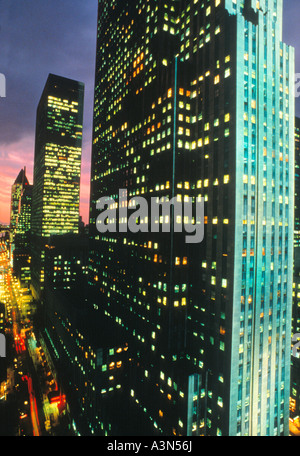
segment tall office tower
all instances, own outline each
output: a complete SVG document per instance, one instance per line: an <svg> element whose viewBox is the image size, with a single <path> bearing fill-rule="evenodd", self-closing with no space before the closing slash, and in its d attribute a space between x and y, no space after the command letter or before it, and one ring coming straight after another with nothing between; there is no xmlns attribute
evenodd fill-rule
<svg viewBox="0 0 300 456"><path fill-rule="evenodd" d="M34 169L34 185L32 205L32 288L35 295L39 298L43 289L44 275L44 263L45 251L44 247L49 237L56 234L78 233L82 139L84 87L83 83L50 74L47 81L37 109Z"/></svg>
<svg viewBox="0 0 300 456"><path fill-rule="evenodd" d="M296 117L295 122L295 218L294 241L294 270L293 293L292 332L293 336L295 335L294 344L297 341L296 334L300 334L300 118ZM293 418L300 417L300 358L299 353L296 353L297 356L292 356L291 379L291 417Z"/></svg>
<svg viewBox="0 0 300 456"><path fill-rule="evenodd" d="M25 187L29 185L28 180L26 176L26 168L23 168L19 173L12 187L11 196L11 206L10 225L12 238L14 239L16 232L18 224L18 219L20 207L20 202L23 191Z"/></svg>
<svg viewBox="0 0 300 456"><path fill-rule="evenodd" d="M294 242L294 246L297 252L300 245L300 118L296 117L295 120L295 221Z"/></svg>
<svg viewBox="0 0 300 456"><path fill-rule="evenodd" d="M290 406L291 418L297 420L299 426L300 420L300 355L299 350L295 345L295 352L293 351L291 362L291 383ZM295 267L294 272L293 295L292 329L293 341L293 347L300 339L300 269L299 265Z"/></svg>
<svg viewBox="0 0 300 456"><path fill-rule="evenodd" d="M21 248L25 249L29 248L30 242L31 218L31 212L32 198L33 186L28 184L24 188L21 195L20 200L18 218L18 222L16 230L15 240L16 248Z"/></svg>
<svg viewBox="0 0 300 456"><path fill-rule="evenodd" d="M23 284L29 285L31 280L30 267L31 258L30 249L31 223L31 212L33 185L26 185L23 190L20 198L18 220L15 236L15 247L13 259L13 266L14 272L21 282Z"/></svg>
<svg viewBox="0 0 300 456"><path fill-rule="evenodd" d="M98 36L95 94L90 221L90 283L92 304L101 319L106 318L116 332L123 332L128 341L131 369L129 377L131 404L144 415L141 432L166 435L276 435L288 433L289 405L294 212L294 50L282 42L282 1L201 0L195 1L99 1ZM205 240L199 244L186 244L184 232L159 233L151 231L147 219L136 216L138 233L126 232L98 232L96 202L101 197L112 196L121 215L122 229L133 212L127 205L125 188L129 198L176 198L181 203L192 196L194 204L199 196L205 201ZM175 209L157 218L157 228L164 222L175 221Z"/></svg>

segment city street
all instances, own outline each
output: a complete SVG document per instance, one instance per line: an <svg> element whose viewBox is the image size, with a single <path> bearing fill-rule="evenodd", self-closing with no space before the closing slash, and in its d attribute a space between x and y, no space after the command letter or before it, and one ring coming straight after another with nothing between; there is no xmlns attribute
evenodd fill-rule
<svg viewBox="0 0 300 456"><path fill-rule="evenodd" d="M29 294L27 289L22 289L18 281L13 276L6 244L0 241L0 302L5 304L6 324L6 336L8 341L12 341L12 352L11 359L7 358L8 365L7 378L1 385L1 406L4 401L13 403L17 420L15 424L15 435L35 436L54 435L59 425L59 407L62 407L62 396L50 403L48 393L57 390L57 385L42 348L36 338L31 318L32 310L32 298Z"/></svg>

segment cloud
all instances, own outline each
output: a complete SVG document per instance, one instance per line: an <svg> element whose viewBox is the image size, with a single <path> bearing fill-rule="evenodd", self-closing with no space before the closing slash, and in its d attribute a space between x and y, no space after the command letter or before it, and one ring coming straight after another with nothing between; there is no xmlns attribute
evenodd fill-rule
<svg viewBox="0 0 300 456"><path fill-rule="evenodd" d="M7 145L5 149L0 151L0 158L1 162L0 173L1 190L0 195L0 219L2 222L9 223L10 217L11 188L20 170L26 166L26 173L30 183L32 183L33 163L33 152L34 142L32 137L29 135Z"/></svg>

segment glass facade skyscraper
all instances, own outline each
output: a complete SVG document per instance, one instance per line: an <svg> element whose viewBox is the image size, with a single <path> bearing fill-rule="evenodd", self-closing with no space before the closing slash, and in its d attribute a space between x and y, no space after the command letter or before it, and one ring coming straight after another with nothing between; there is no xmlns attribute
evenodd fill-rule
<svg viewBox="0 0 300 456"><path fill-rule="evenodd" d="M21 282L23 284L29 285L31 278L31 269L30 265L31 261L30 247L31 227L31 213L32 199L33 185L26 184L24 188L20 199L18 221L15 237L15 248L13 258L13 266L14 272Z"/></svg>
<svg viewBox="0 0 300 456"><path fill-rule="evenodd" d="M31 217L32 194L33 190L33 186L28 184L24 188L20 200L19 212L18 217L18 222L16 232L15 240L16 248L24 249L28 249L30 244Z"/></svg>
<svg viewBox="0 0 300 456"><path fill-rule="evenodd" d="M300 245L300 118L296 117L295 120L295 221L294 242L294 246L297 252L298 252Z"/></svg>
<svg viewBox="0 0 300 456"><path fill-rule="evenodd" d="M144 415L144 428L158 435L279 435L288 433L290 378L294 208L294 50L282 42L283 1L278 0L248 1L236 0L150 1L99 0L90 219L90 270L89 281L95 318L106 319L112 330L124 334L131 362L128 395L134 407ZM113 197L119 209L125 209L126 203L118 200L119 189L127 189L129 197L177 198L180 203L191 197L194 202L200 197L205 201L205 238L200 245L186 244L183 233L149 233L148 219L140 220L138 233L98 233L96 200L104 196ZM165 221L158 217L158 225Z"/></svg>
<svg viewBox="0 0 300 456"><path fill-rule="evenodd" d="M20 203L23 191L26 188L24 187L30 185L26 176L26 167L20 171L12 187L11 198L11 205L10 226L12 239L14 239L18 225L18 220L20 208Z"/></svg>
<svg viewBox="0 0 300 456"><path fill-rule="evenodd" d="M37 109L36 137L35 146L34 173L34 186L32 206L32 285L33 291L38 297L43 289L44 273L45 244L51 235L71 233L78 233L79 225L79 208L82 138L84 87L83 83L71 80L63 77L50 74L47 81Z"/></svg>
<svg viewBox="0 0 300 456"><path fill-rule="evenodd" d="M297 334L300 334L300 311L299 313L300 305L300 210L300 161L300 118L296 117L295 122L295 219L294 242L294 270L293 293L292 332L294 345L297 341ZM300 412L300 358L298 352L296 356L292 356L291 377L291 397L290 406L291 418L299 420Z"/></svg>
<svg viewBox="0 0 300 456"><path fill-rule="evenodd" d="M11 254L13 262L12 262L15 274L21 279L22 283L28 283L30 280L30 256L28 251L31 222L31 210L32 186L30 185L26 175L26 168L25 167L20 172L12 187L11 206L11 214L10 227L11 231L10 235L11 241Z"/></svg>

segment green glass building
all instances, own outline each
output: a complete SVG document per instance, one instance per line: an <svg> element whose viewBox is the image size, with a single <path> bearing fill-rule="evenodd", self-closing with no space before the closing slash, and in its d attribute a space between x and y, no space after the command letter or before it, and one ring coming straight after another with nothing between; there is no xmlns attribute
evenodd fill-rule
<svg viewBox="0 0 300 456"><path fill-rule="evenodd" d="M131 361L128 373L128 391L123 390L124 400L129 397L131 415L141 414L140 428L132 431L154 435L288 435L290 381L294 208L294 50L282 42L283 0L245 0L139 1L99 1L90 218L90 261L89 282L95 318L105 319L112 330L123 334ZM200 245L185 244L185 233L152 233L141 227L149 220L140 220L138 233L100 233L97 229L97 200L104 196L112 197L120 210L119 189L127 189L129 197L177 198L181 203L191 196L194 202L200 197L205 201L205 238ZM169 220L174 221L174 211L170 211ZM159 216L158 225L165 221Z"/></svg>
<svg viewBox="0 0 300 456"><path fill-rule="evenodd" d="M19 173L12 187L11 196L11 210L10 219L11 239L14 240L18 225L18 220L20 209L20 203L23 191L24 191L25 187L29 185L28 180L26 176L26 167L19 172Z"/></svg>
<svg viewBox="0 0 300 456"><path fill-rule="evenodd" d="M32 218L31 222L32 240L32 288L35 296L40 297L44 281L44 269L45 247L47 240L52 235L71 233L78 233L79 225L79 209L82 139L84 88L83 83L50 74L47 81L37 109L34 169L34 185L32 205Z"/></svg>
<svg viewBox="0 0 300 456"><path fill-rule="evenodd" d="M23 285L30 286L31 276L31 269L30 265L31 261L30 247L31 233L31 213L32 199L33 185L26 184L23 190L20 198L18 220L15 237L15 247L13 255L13 266L14 272Z"/></svg>
<svg viewBox="0 0 300 456"><path fill-rule="evenodd" d="M294 241L294 270L293 293L292 334L295 338L293 345L297 342L297 334L300 334L300 251L300 205L300 127L300 118L296 117L295 126L295 218ZM291 418L299 422L300 414L300 360L299 353L296 353L296 356L292 356L291 379L291 395L290 408Z"/></svg>
<svg viewBox="0 0 300 456"><path fill-rule="evenodd" d="M16 248L24 249L28 249L30 244L31 219L31 212L32 198L33 186L28 184L24 188L20 200L18 219L18 222L16 230L15 241Z"/></svg>
<svg viewBox="0 0 300 456"><path fill-rule="evenodd" d="M295 120L295 221L294 242L294 246L297 253L300 246L300 118L296 117ZM298 256L296 252L296 256ZM298 262L299 265L299 259Z"/></svg>

